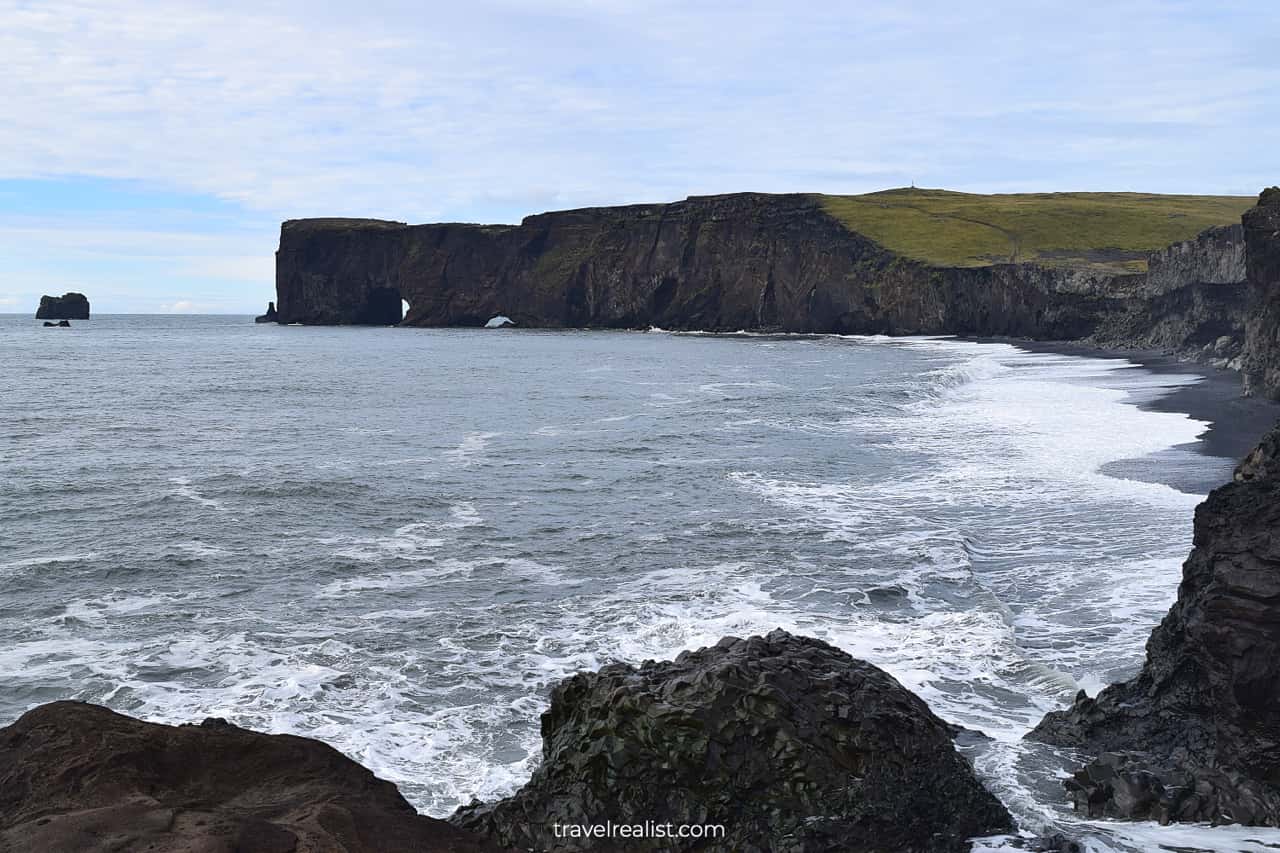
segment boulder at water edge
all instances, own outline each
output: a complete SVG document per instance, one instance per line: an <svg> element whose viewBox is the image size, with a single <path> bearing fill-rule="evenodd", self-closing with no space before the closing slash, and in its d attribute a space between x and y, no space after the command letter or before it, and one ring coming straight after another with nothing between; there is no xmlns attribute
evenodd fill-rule
<svg viewBox="0 0 1280 853"><path fill-rule="evenodd" d="M726 638L713 647L684 653L671 662L647 662L639 668L616 664L560 682L542 719L543 761L527 785L507 800L463 807L449 820L507 846L538 850L709 850L745 853L812 853L816 851L968 851L967 838L1009 830L1012 820L1003 806L979 783L969 763L953 747L952 729L888 674L825 643L780 631L747 639ZM640 824L723 825L724 836L699 840L565 838L567 825Z"/></svg>

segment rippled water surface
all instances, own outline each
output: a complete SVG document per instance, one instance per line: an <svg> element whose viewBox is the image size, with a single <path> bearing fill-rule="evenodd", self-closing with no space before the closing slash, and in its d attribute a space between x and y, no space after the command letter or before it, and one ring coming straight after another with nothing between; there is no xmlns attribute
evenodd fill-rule
<svg viewBox="0 0 1280 853"><path fill-rule="evenodd" d="M1158 845L1258 851L1280 839L1275 831L1077 824L1063 800L1061 756L1020 739L1045 711L1136 670L1146 636L1173 599L1198 495L1100 474L1102 466L1193 442L1206 424L1132 404L1195 377L1151 374L1122 361L1025 352L1007 345L928 340L254 326L242 318L108 317L52 331L15 318L0 319L0 724L38 702L77 696L154 720L181 722L216 714L250 727L320 736L398 785L420 809L440 816L466 800L505 795L527 779L538 753L538 719L549 684L579 669L655 657L780 626L826 639L889 670L945 717L990 736L969 750L982 776L1029 830L1054 826L1093 834L1095 849L1158 849ZM1220 470L1224 461L1188 454L1182 463Z"/></svg>

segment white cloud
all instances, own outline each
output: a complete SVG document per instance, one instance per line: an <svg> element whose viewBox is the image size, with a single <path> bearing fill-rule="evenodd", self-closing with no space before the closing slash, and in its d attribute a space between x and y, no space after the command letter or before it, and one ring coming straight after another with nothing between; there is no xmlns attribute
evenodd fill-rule
<svg viewBox="0 0 1280 853"><path fill-rule="evenodd" d="M801 189L862 190L909 180L971 188L1016 182L1042 189L1140 180L1147 189L1251 191L1278 165L1260 130L1275 132L1280 72L1261 40L1280 23L1272 4L1246 3L1210 10L1172 4L899 3L525 3L476 0L462 5L369 2L360 6L172 2L161 15L151 3L0 2L0 67L6 87L0 173L12 176L83 174L148 179L222 197L278 217L344 213L411 219L492 218L566 205L664 199L698 192ZM1111 166L1104 153L1116 137L1145 156Z"/></svg>
<svg viewBox="0 0 1280 853"><path fill-rule="evenodd" d="M104 305L151 310L180 301L252 311L269 297L278 220L314 215L366 215L408 220L514 221L524 214L573 206L659 200L735 190L856 192L909 183L982 191L1089 189L1251 193L1280 176L1280 67L1269 37L1280 28L1280 5L1257 0L1211 5L1159 1L1059 4L1004 0L980 4L870 0L858 3L640 0L473 0L461 5L369 0L358 7L317 3L173 0L161 11L143 0L0 0L1 179L83 176L144 181L148 186L231 201L230 215L175 210L102 211L67 200L66 213L0 216L0 279L17 305L60 287L90 287Z"/></svg>

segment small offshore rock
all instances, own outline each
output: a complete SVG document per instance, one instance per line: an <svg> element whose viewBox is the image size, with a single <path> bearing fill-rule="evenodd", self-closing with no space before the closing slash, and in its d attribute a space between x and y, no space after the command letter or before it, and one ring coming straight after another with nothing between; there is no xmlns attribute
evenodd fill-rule
<svg viewBox="0 0 1280 853"><path fill-rule="evenodd" d="M46 320L90 319L90 303L84 294L76 292L69 292L60 297L46 295L42 296L34 319Z"/></svg>

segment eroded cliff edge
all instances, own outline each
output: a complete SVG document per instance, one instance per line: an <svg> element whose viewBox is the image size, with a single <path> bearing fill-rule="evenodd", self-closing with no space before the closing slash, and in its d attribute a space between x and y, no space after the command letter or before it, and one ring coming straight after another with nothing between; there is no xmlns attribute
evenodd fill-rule
<svg viewBox="0 0 1280 853"><path fill-rule="evenodd" d="M1280 825L1280 536L1280 429L1277 425L1237 469L1233 481L1211 493L1195 512L1194 549L1184 566L1176 603L1148 640L1145 665L1134 679L1106 688L1094 699L1081 692L1069 709L1048 714L1027 737L1077 749L1096 757L1066 783L1078 809L1092 816Z"/></svg>
<svg viewBox="0 0 1280 853"><path fill-rule="evenodd" d="M825 211L818 196L747 194L689 198L675 203L572 210L527 217L519 226L413 225L375 220L325 219L284 222L276 261L279 322L313 324L389 324L401 322L401 299L410 305L404 324L422 326L478 326L501 314L522 326L692 329L848 333L997 335L1056 340L1091 339L1103 345L1160 348L1204 355L1226 364L1241 353L1246 299L1243 233L1239 225L1214 228L1148 256L1148 272L1128 274L1041 264L999 264L981 267L938 267L900 255L849 229Z"/></svg>
<svg viewBox="0 0 1280 853"><path fill-rule="evenodd" d="M1091 760L1066 783L1077 808L1092 816L1179 821L1233 822L1280 826L1280 535L1280 428L1277 424L1237 468L1232 482L1213 491L1195 512L1193 549L1185 564L1176 602L1148 640L1145 664L1134 679L1105 688L1095 699L1081 692L1068 709L1048 714L1027 737L1080 750ZM1242 358L1247 385L1256 392L1276 397L1280 386L1280 352L1276 323L1280 316L1280 188L1263 191L1258 205L1244 214L1250 302Z"/></svg>
<svg viewBox="0 0 1280 853"><path fill-rule="evenodd" d="M1260 194L1258 205L1244 213L1243 222L1246 247L1249 298L1245 326L1245 351L1243 357L1246 388L1252 393L1280 399L1280 187L1271 187Z"/></svg>

